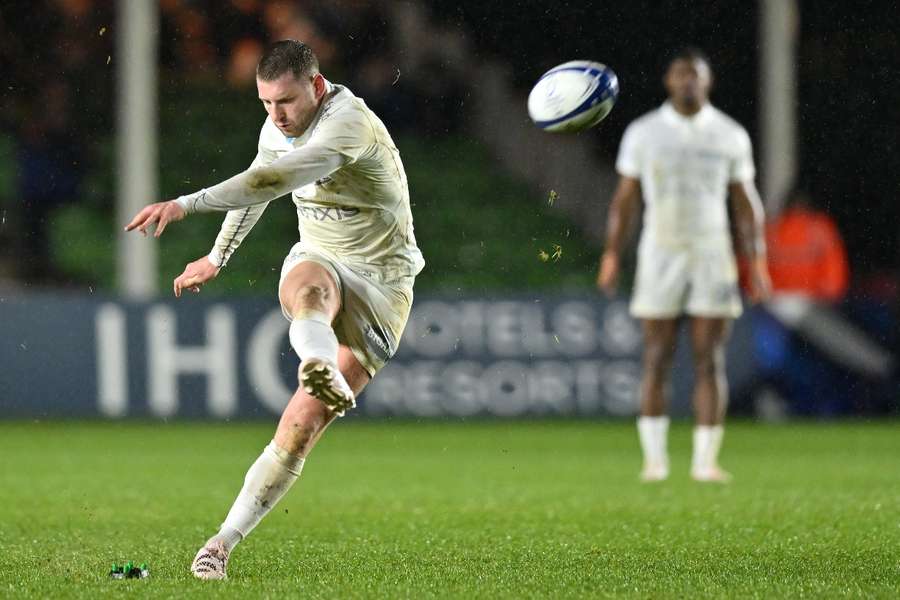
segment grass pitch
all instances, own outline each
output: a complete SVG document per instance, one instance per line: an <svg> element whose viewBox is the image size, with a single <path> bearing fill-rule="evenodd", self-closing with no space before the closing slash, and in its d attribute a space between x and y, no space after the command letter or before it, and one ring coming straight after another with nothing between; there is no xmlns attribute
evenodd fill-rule
<svg viewBox="0 0 900 600"><path fill-rule="evenodd" d="M549 422L410 423L338 422L315 450L297 485L232 556L228 582L193 581L187 569L198 546L216 529L239 488L245 471L270 438L273 426L260 424L0 423L0 597L206 597L212 593L228 597L418 598L639 597L897 597L900 592L900 427L898 423L766 426L734 423L727 430L722 464L736 475L731 486L699 485L687 480L690 432L687 423L672 427L673 477L659 485L638 484L639 455L633 423ZM108 580L111 562L148 561L152 575L148 580Z"/></svg>

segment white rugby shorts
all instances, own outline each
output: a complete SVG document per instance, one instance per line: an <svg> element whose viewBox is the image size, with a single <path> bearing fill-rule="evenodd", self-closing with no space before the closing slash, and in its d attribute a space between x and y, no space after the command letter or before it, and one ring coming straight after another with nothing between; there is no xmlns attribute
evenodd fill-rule
<svg viewBox="0 0 900 600"><path fill-rule="evenodd" d="M637 318L653 319L674 318L684 315L715 318L737 318L742 312L742 308L735 257L730 244L665 246L648 243L639 245L636 277L630 308L631 315Z"/></svg>

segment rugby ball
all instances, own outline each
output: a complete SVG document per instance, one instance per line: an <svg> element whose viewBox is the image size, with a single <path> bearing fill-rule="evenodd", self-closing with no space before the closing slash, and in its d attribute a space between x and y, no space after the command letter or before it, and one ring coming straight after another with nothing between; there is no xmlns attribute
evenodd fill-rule
<svg viewBox="0 0 900 600"><path fill-rule="evenodd" d="M604 64L588 61L570 61L557 66L546 72L533 87L528 98L528 110L530 118L541 129L551 132L578 132L594 126L607 116L615 104L619 90L618 79L614 72Z"/></svg>

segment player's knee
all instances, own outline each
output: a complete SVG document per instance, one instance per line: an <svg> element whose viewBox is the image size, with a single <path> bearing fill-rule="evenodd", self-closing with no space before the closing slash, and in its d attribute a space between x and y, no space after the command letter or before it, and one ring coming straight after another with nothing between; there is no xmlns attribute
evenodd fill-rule
<svg viewBox="0 0 900 600"><path fill-rule="evenodd" d="M305 309L320 310L318 311L327 312L327 305L330 298L329 291L326 287L315 284L301 284L290 290L286 290L282 292L281 302L288 310L292 314Z"/></svg>
<svg viewBox="0 0 900 600"><path fill-rule="evenodd" d="M672 364L674 352L674 348L667 344L657 343L648 343L645 347L643 355L643 359L645 371L652 376L663 377L667 374Z"/></svg>
<svg viewBox="0 0 900 600"><path fill-rule="evenodd" d="M724 369L724 353L714 348L704 349L695 351L693 358L695 377L715 377L720 370Z"/></svg>

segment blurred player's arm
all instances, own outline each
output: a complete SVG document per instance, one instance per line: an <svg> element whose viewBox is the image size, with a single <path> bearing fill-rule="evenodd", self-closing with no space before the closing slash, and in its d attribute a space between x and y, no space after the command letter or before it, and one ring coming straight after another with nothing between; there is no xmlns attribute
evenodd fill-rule
<svg viewBox="0 0 900 600"><path fill-rule="evenodd" d="M622 175L615 190L608 213L605 249L600 260L597 282L598 288L611 296L615 293L619 275L621 253L634 228L636 217L640 209L640 182L639 178Z"/></svg>
<svg viewBox="0 0 900 600"><path fill-rule="evenodd" d="M750 301L757 302L767 300L771 294L771 280L768 274L764 225L765 224L764 209L755 185L751 178L743 181L734 181L729 184L729 194L739 250L747 260L750 267Z"/></svg>
<svg viewBox="0 0 900 600"><path fill-rule="evenodd" d="M754 182L755 174L751 140L746 131L741 129L735 140L735 153L730 165L729 199L731 206L738 250L748 262L750 283L749 298L752 303L767 300L771 294L771 280L768 273L765 238L765 218L763 206Z"/></svg>

